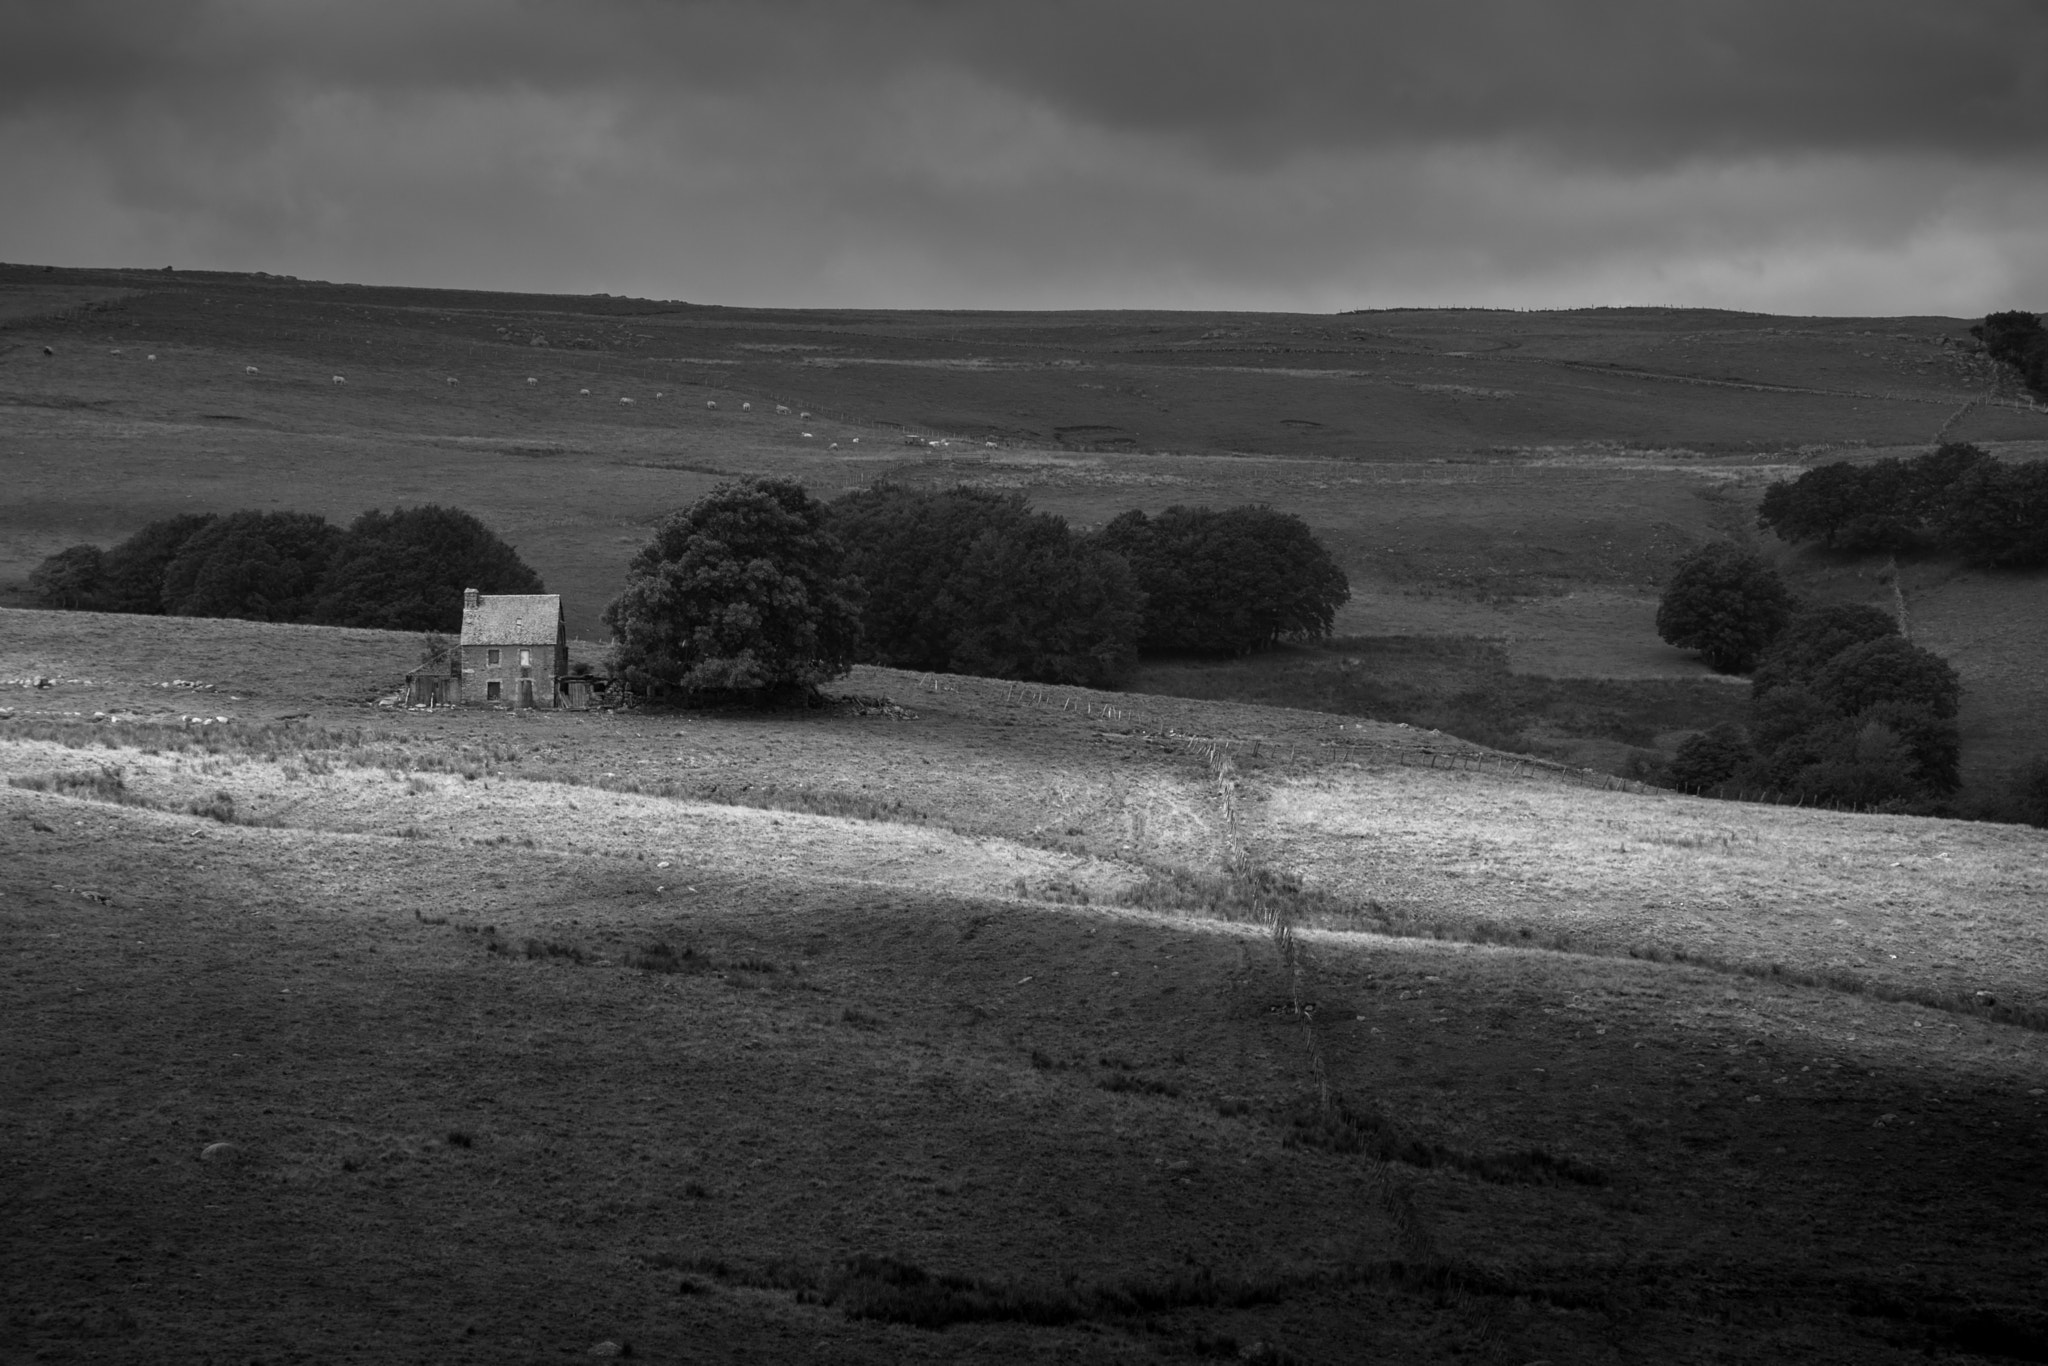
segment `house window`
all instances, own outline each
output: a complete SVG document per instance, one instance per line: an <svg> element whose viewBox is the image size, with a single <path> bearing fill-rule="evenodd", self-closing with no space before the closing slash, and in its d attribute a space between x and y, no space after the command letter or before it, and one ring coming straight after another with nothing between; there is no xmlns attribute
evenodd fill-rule
<svg viewBox="0 0 2048 1366"><path fill-rule="evenodd" d="M531 665L531 650L521 649L519 662L522 669L529 669Z"/></svg>
<svg viewBox="0 0 2048 1366"><path fill-rule="evenodd" d="M502 699L502 685L499 681L493 680L486 684L486 701L496 701Z"/></svg>
<svg viewBox="0 0 2048 1366"><path fill-rule="evenodd" d="M491 648L486 651L487 664L495 666L501 664L501 651L496 648Z"/></svg>

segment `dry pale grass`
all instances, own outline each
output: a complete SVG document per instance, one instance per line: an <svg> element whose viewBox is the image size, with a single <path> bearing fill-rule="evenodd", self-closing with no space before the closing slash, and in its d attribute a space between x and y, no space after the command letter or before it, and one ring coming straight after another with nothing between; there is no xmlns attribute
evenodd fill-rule
<svg viewBox="0 0 2048 1366"><path fill-rule="evenodd" d="M1404 915L1465 928L1487 921L1605 949L1679 950L1742 964L1849 973L1855 979L1960 994L1986 990L2004 1001L2038 1004L2047 978L2048 831L1920 818L1855 815L1569 788L1513 776L1385 767L1276 780L1258 818L1265 857L1340 897L1378 900Z"/></svg>
<svg viewBox="0 0 2048 1366"><path fill-rule="evenodd" d="M339 834L366 834L456 842L504 844L645 862L656 875L678 884L699 872L743 867L774 881L824 880L890 886L958 896L1006 896L1019 889L1055 889L1113 902L1143 880L1143 870L1132 865L931 827L674 799L572 784L342 766L315 773L291 764L185 754L148 754L124 750L96 760L119 765L130 795L174 813L205 805L225 791L238 821ZM95 760L48 741L0 741L0 777L16 779L90 768Z"/></svg>

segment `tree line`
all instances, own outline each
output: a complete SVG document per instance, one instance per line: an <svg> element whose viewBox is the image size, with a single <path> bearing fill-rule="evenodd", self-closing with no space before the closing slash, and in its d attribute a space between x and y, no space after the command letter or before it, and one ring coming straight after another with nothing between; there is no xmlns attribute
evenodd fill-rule
<svg viewBox="0 0 2048 1366"><path fill-rule="evenodd" d="M1751 676L1748 723L1715 726L1684 741L1664 773L1667 784L1690 793L1726 797L1753 794L1784 800L1923 814L1958 815L1951 800L1960 789L1959 676L1944 658L1905 639L1891 613L1868 605L1800 603L1763 559L1729 542L1705 545L1677 565L1660 602L1656 628L1666 642L1698 652L1715 670ZM2048 764L2038 759L2021 768L2011 790L1978 814L2048 826Z"/></svg>
<svg viewBox="0 0 2048 1366"><path fill-rule="evenodd" d="M724 485L666 520L630 565L625 589L603 614L616 637L612 665L641 694L657 697L760 696L811 689L858 663L1102 687L1122 683L1148 649L1243 655L1285 638L1327 637L1350 588L1341 570L1301 519L1263 506L1125 513L1096 533L1080 532L1016 494L963 487L930 491L882 483L822 503L790 479L750 479Z"/></svg>
<svg viewBox="0 0 2048 1366"><path fill-rule="evenodd" d="M1948 443L1914 459L1887 458L1864 464L1836 462L1806 471L1793 481L1776 481L1766 489L1759 508L1759 524L1789 543L1811 543L1846 552L1922 550L1954 555L1977 567L2008 569L2048 565L2048 462L2006 463L1968 443Z"/></svg>
<svg viewBox="0 0 2048 1366"><path fill-rule="evenodd" d="M343 529L311 513L243 511L227 514L187 514L153 521L114 547L76 545L47 558L30 574L30 589L44 606L70 610L235 618L411 631L459 631L464 588L493 593L544 592L540 577L501 539L473 515L454 507L426 506L366 511Z"/></svg>

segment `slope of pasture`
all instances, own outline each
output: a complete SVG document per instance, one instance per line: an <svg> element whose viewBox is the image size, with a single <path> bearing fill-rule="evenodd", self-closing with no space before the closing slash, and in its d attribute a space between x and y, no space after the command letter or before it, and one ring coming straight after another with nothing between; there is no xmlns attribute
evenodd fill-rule
<svg viewBox="0 0 2048 1366"><path fill-rule="evenodd" d="M45 1357L163 1361L196 1342L236 1359L495 1361L576 1355L609 1340L644 1358L954 1361L1189 1359L1395 1360L1907 1362L1929 1351L2025 1354L2041 1342L2034 1251L2048 1232L2033 1191L2048 1126L2048 1047L2039 1033L1675 966L1350 935L1311 935L1303 977L1289 979L1262 933L1204 922L777 875L778 862L681 853L692 887L600 838L605 810L535 810L531 827L581 849L247 827L0 786L6 1107L0 1111L0 1255L20 1269L0 1293L8 1340ZM1391 1161L1302 1141L1316 1108L1309 1036L1355 1138ZM450 783L442 800L497 813L494 783ZM964 1316L941 1330L899 1321L921 1310Z"/></svg>
<svg viewBox="0 0 2048 1366"><path fill-rule="evenodd" d="M1022 885L1039 892L1125 899L1149 875L1220 875L1241 838L1267 864L1389 926L1471 932L1483 924L1601 952L1683 953L1754 969L1783 968L1965 1003L1981 990L2020 1010L2047 1009L2048 959L2039 919L2048 834L2028 829L1898 817L1868 817L1595 790L1561 776L1469 768L1484 751L1426 731L1275 708L857 670L837 706L796 714L407 712L327 704L303 726L263 724L281 705L274 694L236 724L185 732L95 699L123 696L113 656L92 666L95 685L27 691L0 727L17 777L113 763L174 808L228 790L239 815L320 829L518 839L561 850L577 840L637 859L684 858L696 839L788 867L814 861L834 874L987 893ZM317 629L207 623L218 640L243 635L268 676L321 637ZM1243 802L1236 836L1220 820L1217 764L1227 758ZM1417 766L1456 752L1467 757L1459 771ZM96 710L130 719L92 722Z"/></svg>

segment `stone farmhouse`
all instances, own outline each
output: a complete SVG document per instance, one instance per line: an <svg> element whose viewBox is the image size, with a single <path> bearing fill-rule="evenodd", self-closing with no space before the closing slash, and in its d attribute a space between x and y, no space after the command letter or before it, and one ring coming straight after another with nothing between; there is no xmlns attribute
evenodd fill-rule
<svg viewBox="0 0 2048 1366"><path fill-rule="evenodd" d="M473 705L527 708L562 706L569 690L566 625L560 595L483 595L473 588L465 590L460 641L449 654L414 669L407 677L408 701L415 705Z"/></svg>
<svg viewBox="0 0 2048 1366"><path fill-rule="evenodd" d="M466 704L508 704L523 708L559 706L562 681L568 674L566 623L559 594L483 595L472 589L465 590L459 648L460 700Z"/></svg>

